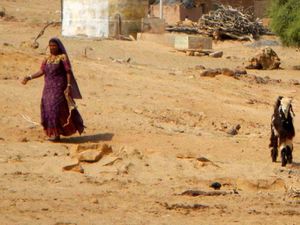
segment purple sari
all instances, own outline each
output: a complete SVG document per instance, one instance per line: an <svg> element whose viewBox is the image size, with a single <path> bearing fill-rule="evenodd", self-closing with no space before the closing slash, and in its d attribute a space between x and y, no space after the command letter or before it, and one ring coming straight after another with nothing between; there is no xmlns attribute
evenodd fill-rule
<svg viewBox="0 0 300 225"><path fill-rule="evenodd" d="M56 38L52 38L49 42L55 42L58 46L60 51L60 55L46 57L41 66L41 70L44 72L44 76L45 82L41 103L41 122L47 135L51 137L52 136L57 136L61 135L68 136L73 134L77 132L82 133L84 129L83 121L78 111L75 107L70 110L64 92L67 86L67 72L71 73L71 98L82 98L76 81L72 72L71 65L68 56L64 47L60 40Z"/></svg>

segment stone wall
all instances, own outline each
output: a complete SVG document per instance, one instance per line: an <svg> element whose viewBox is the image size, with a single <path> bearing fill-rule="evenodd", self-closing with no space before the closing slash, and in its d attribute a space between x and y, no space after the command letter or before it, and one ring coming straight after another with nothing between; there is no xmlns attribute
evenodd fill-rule
<svg viewBox="0 0 300 225"><path fill-rule="evenodd" d="M119 32L123 35L128 35L130 34L135 35L136 33L141 31L141 19L147 17L148 13L148 0L109 0L109 30L110 36L116 35L114 34Z"/></svg>
<svg viewBox="0 0 300 225"><path fill-rule="evenodd" d="M202 7L190 8L186 8L183 6L179 4L168 4L163 6L163 19L164 17L166 23L170 25L175 25L178 21L182 21L186 19L186 18L195 22L197 22L202 15ZM160 13L159 14L160 10L159 5L156 4L151 6L151 16L155 17L159 17Z"/></svg>

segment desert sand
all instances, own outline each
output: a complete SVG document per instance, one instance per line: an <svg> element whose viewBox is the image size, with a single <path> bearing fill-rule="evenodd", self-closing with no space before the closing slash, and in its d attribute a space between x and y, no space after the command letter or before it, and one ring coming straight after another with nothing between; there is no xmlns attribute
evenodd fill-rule
<svg viewBox="0 0 300 225"><path fill-rule="evenodd" d="M227 41L213 43L213 48L224 52L223 58L190 57L169 47L146 41L93 40L61 37L61 25L48 27L39 41L39 48L33 49L26 44L33 40L48 21L58 21L60 16L60 1L30 0L1 0L0 5L6 8L7 17L0 20L0 189L0 225L122 225L163 224L167 225L200 224L206 225L231 224L251 225L256 224L299 224L300 218L300 118L299 95L300 87L290 80L300 80L300 72L291 68L299 64L300 52L295 48L272 46L282 61L281 70L247 70L248 74L270 79L266 82L257 82L252 79L235 79L228 76L200 77L200 65L209 68L226 67L232 69L242 65L260 49L249 46L250 42ZM48 40L54 36L61 38L68 51L83 98L77 101L78 108L85 122L86 130L81 136L63 137L60 143L49 143L40 124L40 103L43 86L43 78L31 81L25 86L20 83L21 78L37 71L45 55ZM269 150L270 122L274 102L279 95L292 96L295 114L296 136L294 140L294 163L282 168L279 160L272 164ZM98 162L79 164L85 172L65 171L61 169L77 161L73 151L80 148L100 148L104 144L111 146L112 152L103 156ZM226 132L239 123L241 127L237 135L231 135ZM215 181L222 185L220 190L214 190L210 186ZM182 193L189 190L198 191L199 195L193 196ZM264 39L279 40L268 36Z"/></svg>

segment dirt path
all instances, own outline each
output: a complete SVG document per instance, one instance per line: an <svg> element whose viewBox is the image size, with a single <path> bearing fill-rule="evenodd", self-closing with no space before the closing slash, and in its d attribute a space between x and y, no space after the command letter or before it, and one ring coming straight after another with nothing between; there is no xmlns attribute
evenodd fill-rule
<svg viewBox="0 0 300 225"><path fill-rule="evenodd" d="M206 57L188 57L169 48L154 43L139 41L135 42L78 40L61 37L68 50L84 99L77 102L87 128L84 134L62 139L61 143L48 143L39 124L40 114L40 100L44 79L34 80L24 87L20 83L20 78L37 70L43 58L48 39L53 36L60 36L60 27L51 27L39 41L40 48L33 50L22 46L22 41L29 41L36 36L47 18L58 19L60 6L57 0L46 12L46 1L13 1L5 0L1 2L16 19L12 21L0 21L0 103L1 107L0 128L0 224L54 224L58 225L111 224L175 224L297 224L300 217L299 209L300 139L296 135L295 142L294 163L283 169L279 163L271 163L268 147L270 120L274 101L278 95L293 96L296 132L299 133L299 86L290 83L291 79L300 80L300 73L290 68L299 63L300 53L293 48L273 47L282 60L283 71L248 71L248 74L282 80L278 83L270 82L262 84L250 79L237 79L221 75L214 78L200 77L199 64L209 68L242 66L245 61L257 51L244 43L226 42L214 44L214 48L224 50L224 57L217 59ZM82 163L83 173L61 171L63 167L74 163L71 152L79 146L92 146L104 144L111 145L113 151L96 163ZM229 135L227 131L238 124L242 127L236 136ZM204 191L198 196L190 196L181 194L188 190ZM215 192L210 186L214 182L222 183L221 189ZM125 60L130 57L130 63L119 63L112 59ZM87 46L93 49L88 51L88 57L84 57L84 50ZM27 6L34 5L34 9Z"/></svg>

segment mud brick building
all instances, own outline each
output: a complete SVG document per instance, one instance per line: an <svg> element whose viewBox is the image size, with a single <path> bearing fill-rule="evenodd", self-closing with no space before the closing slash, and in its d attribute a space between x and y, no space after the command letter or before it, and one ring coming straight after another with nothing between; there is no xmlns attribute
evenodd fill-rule
<svg viewBox="0 0 300 225"><path fill-rule="evenodd" d="M134 34L140 31L141 27L141 19L147 16L148 12L148 0L61 0L62 8L62 33L64 36L79 37L79 36L86 37L108 37L118 35L123 35Z"/></svg>

